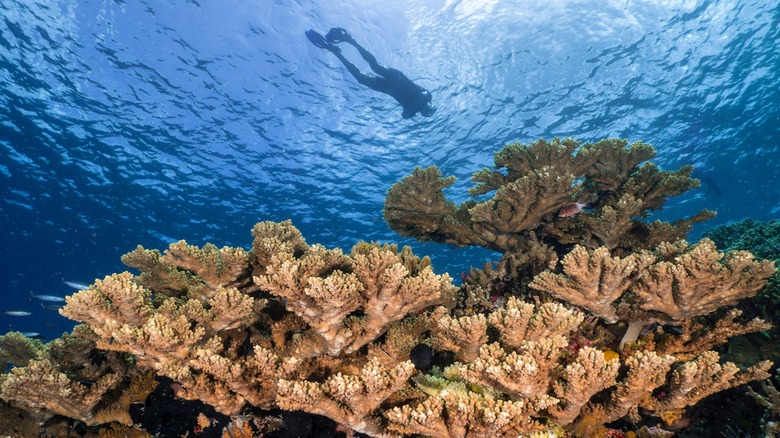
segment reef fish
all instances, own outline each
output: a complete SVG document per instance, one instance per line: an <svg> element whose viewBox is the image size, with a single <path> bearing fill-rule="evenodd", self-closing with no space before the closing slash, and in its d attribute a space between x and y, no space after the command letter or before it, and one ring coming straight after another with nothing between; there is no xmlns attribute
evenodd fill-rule
<svg viewBox="0 0 780 438"><path fill-rule="evenodd" d="M45 309L50 310L57 311L63 307L63 304L57 304L45 305L42 303L41 302L41 307L43 307Z"/></svg>
<svg viewBox="0 0 780 438"><path fill-rule="evenodd" d="M557 216L560 217L570 217L574 216L582 211L587 205L582 203L577 202L573 202L565 205L559 210Z"/></svg>
<svg viewBox="0 0 780 438"><path fill-rule="evenodd" d="M10 310L6 311L3 311L3 314L10 316L29 316L33 313L26 311L19 311Z"/></svg>
<svg viewBox="0 0 780 438"><path fill-rule="evenodd" d="M83 290L88 289L88 285L78 282L68 281L64 281L65 284L75 289Z"/></svg>
<svg viewBox="0 0 780 438"><path fill-rule="evenodd" d="M63 297L51 295L37 295L33 294L32 297L42 301L55 302L64 302L65 298Z"/></svg>

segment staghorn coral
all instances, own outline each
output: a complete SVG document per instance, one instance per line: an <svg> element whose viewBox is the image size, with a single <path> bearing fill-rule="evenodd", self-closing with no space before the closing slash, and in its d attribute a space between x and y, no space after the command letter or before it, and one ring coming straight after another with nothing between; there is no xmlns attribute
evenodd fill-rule
<svg viewBox="0 0 780 438"><path fill-rule="evenodd" d="M470 362L477 358L480 348L487 340L487 321L484 315L480 314L455 318L449 316L449 311L443 307L438 307L430 316L434 323L432 327L432 342L437 348L454 352L457 359L466 362Z"/></svg>
<svg viewBox="0 0 780 438"><path fill-rule="evenodd" d="M679 329L680 333L675 336L668 336L661 338L654 348L658 353L674 355L677 360L690 360L702 352L710 349L732 338L745 334L769 330L773 325L756 317L744 323L735 320L742 315L742 311L738 309L730 309L724 316L719 319L711 326L705 326L701 323L690 320L683 321Z"/></svg>
<svg viewBox="0 0 780 438"><path fill-rule="evenodd" d="M255 227L255 249L240 263L255 279L245 290L218 285L211 296L188 293L176 297L138 285L129 273L109 276L70 298L62 313L88 323L100 348L134 354L138 365L174 379L180 386L178 397L205 401L225 413L236 414L247 405L305 411L325 415L350 428L374 436L420 433L438 436L509 436L547 429L541 419L583 431L627 416L636 421L642 413L668 418L710 393L763 376L766 363L738 373L733 363L719 364L717 356L699 355L673 369L674 357L639 350L623 359L608 358L595 347L576 347L575 333L583 329L585 314L556 303L530 304L513 297L493 312L455 317L445 305L454 303L449 277L433 275L430 263L392 245L360 243L348 254L316 245L308 246L290 224L265 224ZM624 299L656 263L675 263L693 252L690 246L682 243L658 247L654 256L647 252L613 258L606 249L577 249L563 259L564 274L543 273L531 284L545 285L551 294L583 294L578 304L607 320L625 314L615 303ZM458 362L443 370L443 377L419 375L407 358L412 347L420 342L455 353ZM761 281L747 279L765 271L758 264L726 264L738 284L753 287ZM744 327L730 320L717 333L725 336ZM281 317L265 313L272 303L283 302ZM685 384L703 386L694 395L683 396ZM698 338L696 350L712 344L704 337ZM668 397L657 396L653 390L666 385ZM197 283L205 284L193 270L188 270ZM626 375L617 375L621 364L627 367ZM626 301L646 313L636 301ZM705 388L707 379L719 381ZM279 241L279 234L292 241Z"/></svg>
<svg viewBox="0 0 780 438"><path fill-rule="evenodd" d="M103 399L108 391L115 389L122 380L120 375L113 373L109 373L102 376L90 387L68 378L66 374L59 371L56 364L46 358L31 361L27 366L15 368L5 377L0 385L0 397L7 400L17 400L29 408L40 413L44 419L56 414L80 420L90 425L96 407ZM43 387L49 390L42 391Z"/></svg>
<svg viewBox="0 0 780 438"><path fill-rule="evenodd" d="M584 314L567 308L557 303L545 303L539 306L523 302L511 296L505 306L489 315L488 322L500 331L502 344L510 348L517 349L521 347L525 341L537 341L562 335L566 336L577 328L584 320Z"/></svg>
<svg viewBox="0 0 780 438"><path fill-rule="evenodd" d="M136 284L134 276L128 273L117 274L95 282L90 288L69 298L61 314L92 326L99 348L133 354L139 364L175 380L182 388L176 393L181 398L205 401L224 413L235 414L247 403L266 408L276 400L277 379L294 377L303 360L325 354L351 353L381 336L394 323L429 306L450 302L453 289L448 276L435 276L428 260L415 257L407 247L399 252L394 245L357 244L350 255L316 245L308 247L290 223L257 225L254 230L256 251L251 254L227 248L220 250L208 245L201 249L180 242L172 245L161 260L169 273L182 269L192 276L189 283L201 285L177 297L168 296L172 288L162 284L157 291ZM260 289L283 299L287 316L275 322L263 310L268 300L253 297ZM251 284L236 279L247 278L252 272L264 272ZM259 329L268 325L273 336L264 338ZM181 276L168 275L176 285ZM266 266L253 265L261 260L268 262ZM297 335L288 338L292 330ZM240 289L226 284L237 284Z"/></svg>
<svg viewBox="0 0 780 438"><path fill-rule="evenodd" d="M741 299L753 296L766 284L767 280L775 271L773 262L767 261L759 262L754 260L752 254L744 251L731 252L724 257L724 253L718 251L712 241L704 239L697 244L686 249L686 253L676 256L674 262L661 261L652 265L631 291L641 300L640 308L646 311L651 311L663 314L667 320L677 322L697 316L708 314L718 308L734 304Z"/></svg>
<svg viewBox="0 0 780 438"><path fill-rule="evenodd" d="M516 352L507 353L500 345L496 343L485 345L479 350L479 356L472 362L458 367L459 376L467 381L491 388L498 392L506 394L514 399L526 399L534 397L538 394L546 393L552 379L552 370L556 365L561 351L568 343L565 337L558 336L537 341L528 341Z"/></svg>
<svg viewBox="0 0 780 438"><path fill-rule="evenodd" d="M555 138L551 141L541 140L528 145L510 144L494 154L495 169L484 169L475 173L471 179L478 184L469 191L473 197L493 193L492 197L484 201L470 200L458 205L446 199L442 191L454 183L454 177L443 178L438 168L417 169L389 189L385 203L384 216L390 227L401 235L463 246L476 245L504 253L522 249L535 229L545 242L556 245L581 243L589 248L602 246L627 252L637 248L646 248L646 242L681 239L693 223L711 218L714 214L706 211L674 224L648 226L640 219L661 208L666 199L698 186L698 180L691 179L692 166L686 166L674 172L661 171L651 163L639 164L655 156L654 148L638 141L627 147L626 140L609 139L583 144L575 140ZM556 213L574 201L586 203L594 211L580 213L579 217L556 217Z"/></svg>
<svg viewBox="0 0 780 438"><path fill-rule="evenodd" d="M5 367L6 364L11 364L17 366L23 366L32 359L36 358L44 347L40 340L28 338L19 332L10 332L0 337L0 363Z"/></svg>
<svg viewBox="0 0 780 438"><path fill-rule="evenodd" d="M577 422L593 422L591 415L598 415L598 423L603 424L617 420L627 415L634 420L638 419L638 412L637 408L645 399L649 398L654 390L663 384L674 360L673 356L660 356L653 352L640 352L631 356L625 361L628 371L611 393L605 402L591 402Z"/></svg>
<svg viewBox="0 0 780 438"><path fill-rule="evenodd" d="M604 353L594 348L584 346L577 354L577 358L560 371L560 378L552 384L554 394L561 402L548 410L550 414L558 424L569 424L578 417L583 406L590 400L593 395L602 390L609 387L616 382L620 364L616 359L606 359Z"/></svg>
<svg viewBox="0 0 780 438"><path fill-rule="evenodd" d="M714 393L755 380L762 380L769 377L768 370L772 364L767 360L745 369L741 369L731 362L720 364L718 352L708 351L703 353L693 360L682 364L674 370L667 383L665 396L646 399L640 406L663 418L665 412L674 411L696 404L702 399Z"/></svg>
<svg viewBox="0 0 780 438"><path fill-rule="evenodd" d="M522 249L516 249L502 254L501 260L497 263L487 262L482 269L471 268L468 275L463 278L464 282L461 287L460 300L455 311L459 313L463 309L486 308L491 310L494 306L490 303L490 299L495 300L502 295L530 298L536 293L529 289L528 285L535 276L548 269L554 269L558 261L558 255L553 247L540 242L538 238L534 232L529 232L529 239L521 242Z"/></svg>
<svg viewBox="0 0 780 438"><path fill-rule="evenodd" d="M251 283L246 272L249 261L249 254L241 248L233 248L225 247L219 250L215 245L207 244L200 248L188 244L183 240L170 245L163 258L168 263L180 269L191 272L197 276L203 283L203 287L198 288L197 292L201 294L201 299L207 299L213 297L220 288L237 287L244 283Z"/></svg>
<svg viewBox="0 0 780 438"><path fill-rule="evenodd" d="M529 287L543 291L577 306L585 308L593 314L609 322L614 322L618 320L617 310L614 304L638 279L644 271L654 260L653 256L645 252L632 254L624 258L610 256L609 250L603 247L590 251L579 245L563 258L563 273L557 274L551 271L546 271L536 276Z"/></svg>

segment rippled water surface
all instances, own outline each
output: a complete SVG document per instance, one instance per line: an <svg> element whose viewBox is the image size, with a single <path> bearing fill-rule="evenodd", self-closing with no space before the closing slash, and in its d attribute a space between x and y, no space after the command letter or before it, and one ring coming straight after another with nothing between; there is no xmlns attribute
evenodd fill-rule
<svg viewBox="0 0 780 438"><path fill-rule="evenodd" d="M657 163L667 170L694 163L703 187L672 201L660 217L672 220L708 207L720 213L707 227L746 217L765 219L780 217L780 104L780 6L768 1L425 1L295 1L245 0L195 1L0 0L0 191L2 308L33 311L33 317L0 317L4 328L58 335L69 323L28 295L72 293L63 280L87 282L123 268L118 257L136 246L163 248L178 238L194 244L249 246L251 226L258 221L292 219L310 242L347 248L360 239L412 243L417 253L433 255L435 268L455 275L496 255L482 250L415 243L396 236L380 216L386 189L417 166L436 165L459 180L449 195L462 202L472 172L492 164L492 153L508 142L529 142L541 137L570 136L589 141L614 136L651 143L658 149ZM312 28L324 33L333 25L346 28L384 64L398 69L432 92L437 111L433 118L403 119L396 101L359 85L333 55L308 43L303 31ZM357 52L345 47L345 56L359 61Z"/></svg>

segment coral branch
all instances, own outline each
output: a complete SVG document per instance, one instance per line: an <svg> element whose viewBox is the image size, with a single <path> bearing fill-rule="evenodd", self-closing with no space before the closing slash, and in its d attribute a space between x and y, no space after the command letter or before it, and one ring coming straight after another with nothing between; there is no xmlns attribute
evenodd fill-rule
<svg viewBox="0 0 780 438"><path fill-rule="evenodd" d="M546 392L552 377L551 372L556 364L562 349L568 345L568 341L562 335L542 340L526 342L518 352L512 352L508 354L496 343L483 346L479 352L479 357L471 363L460 368L460 376L464 379L485 386L493 388L498 391L509 395L515 399L527 399Z"/></svg>
<svg viewBox="0 0 780 438"><path fill-rule="evenodd" d="M334 355L354 352L384 333L390 324L433 305L449 302L454 290L449 275L435 276L426 258L421 260L412 256L408 249L398 253L396 245L357 244L353 249L350 257L345 256L338 250L326 250L315 245L299 257L284 252L272 257L264 275L255 277L255 281L260 287L285 300L287 308L302 318L311 328L296 346L296 354L307 357L322 354ZM362 316L351 315L360 309Z"/></svg>
<svg viewBox="0 0 780 438"><path fill-rule="evenodd" d="M373 413L385 399L405 385L407 380L415 371L414 366L409 360L387 370L378 360L372 359L362 368L359 375L353 376L338 373L321 382L280 380L277 402L282 409L299 410L326 416L357 431L374 436L391 436L384 428L379 417L374 417Z"/></svg>
<svg viewBox="0 0 780 438"><path fill-rule="evenodd" d="M667 396L661 399L655 398L649 399L641 406L655 412L660 417L664 411L678 410L696 404L702 399L714 393L745 384L750 381L769 378L767 370L771 367L772 363L768 361L763 361L742 371L734 364L730 362L719 364L719 354L713 351L703 353L692 361L685 363L673 371L668 387Z"/></svg>
<svg viewBox="0 0 780 438"><path fill-rule="evenodd" d="M532 304L522 302L514 297L510 297L504 308L491 313L488 318L490 324L498 328L502 335L501 344L516 349L521 347L525 341L537 341L547 338L551 338L561 335L567 336L581 324L586 316L582 313L569 309L559 303L546 303L537 307Z"/></svg>
<svg viewBox="0 0 780 438"><path fill-rule="evenodd" d="M452 391L443 394L439 397L430 398L415 407L406 406L393 408L384 414L390 422L387 428L405 434L423 434L445 438L461 438L465 437L484 438L510 438L545 429L544 424L532 418L543 410L555 404L558 400L545 395L540 395L532 400L514 401L497 400L490 397L469 392Z"/></svg>
<svg viewBox="0 0 780 438"><path fill-rule="evenodd" d="M477 358L480 348L487 340L487 323L484 315L477 315L455 318L449 317L449 311L443 307L439 307L431 314L431 319L434 323L432 330L434 344L440 349L454 352L458 360L465 362L471 362Z"/></svg>
<svg viewBox="0 0 780 438"><path fill-rule="evenodd" d="M743 251L735 251L724 257L724 253L718 252L713 242L708 239L704 239L685 253L676 257L674 262L661 261L651 266L632 290L641 301L640 307L645 310L663 313L670 321L680 321L697 316L708 314L718 308L735 304L738 300L755 295L766 283L768 278L774 273L774 264L770 261L755 262L751 253Z"/></svg>
<svg viewBox="0 0 780 438"><path fill-rule="evenodd" d="M558 298L584 308L608 322L617 322L618 316L613 303L619 298L635 283L642 273L654 260L654 256L644 252L632 254L624 258L612 257L607 249L602 247L589 253L584 247L578 246L563 258L563 274L557 274L547 271L535 277L529 287L547 292Z"/></svg>
<svg viewBox="0 0 780 438"><path fill-rule="evenodd" d="M595 393L615 384L620 364L618 359L606 360L602 352L594 348L584 347L578 353L575 361L565 367L561 373L560 379L555 381L552 386L556 398L560 400L559 404L548 410L558 424L570 424L579 414L581 409Z"/></svg>

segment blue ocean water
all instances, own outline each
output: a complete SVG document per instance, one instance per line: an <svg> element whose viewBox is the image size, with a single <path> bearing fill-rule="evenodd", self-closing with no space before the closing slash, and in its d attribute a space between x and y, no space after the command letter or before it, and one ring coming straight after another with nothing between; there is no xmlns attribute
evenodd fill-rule
<svg viewBox="0 0 780 438"><path fill-rule="evenodd" d="M118 257L139 245L163 249L173 240L249 247L251 226L257 221L292 219L310 243L349 248L360 239L411 244L418 255L431 255L437 272L448 271L454 277L499 255L484 250L418 243L395 235L381 218L385 190L417 166L436 165L459 180L448 194L458 202L465 199L471 173L492 164L493 152L509 142L571 136L588 142L615 136L652 143L659 152L655 162L668 170L694 163L703 187L673 200L658 218L674 220L708 207L720 215L694 231L746 217L764 220L780 217L780 50L780 5L765 1L646 1L352 0L338 1L226 0L216 1L0 0L0 225L0 310L31 311L29 318L0 315L0 330L36 331L51 339L72 325L29 294L72 294L65 281L88 282L125 269ZM400 70L433 93L434 117L404 119L395 100L359 85L333 55L310 44L303 32L311 28L324 33L332 26L344 27L382 63ZM355 50L345 47L344 54L368 72Z"/></svg>

